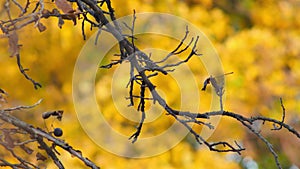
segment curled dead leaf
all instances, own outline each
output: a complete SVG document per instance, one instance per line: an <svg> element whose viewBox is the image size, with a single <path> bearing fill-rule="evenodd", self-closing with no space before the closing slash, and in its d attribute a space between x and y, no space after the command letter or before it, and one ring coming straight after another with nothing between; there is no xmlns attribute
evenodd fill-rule
<svg viewBox="0 0 300 169"><path fill-rule="evenodd" d="M72 20L75 26L76 24L76 15L74 13L76 10L73 9L70 3L66 0L55 0L55 3L58 9L62 10L64 14L67 14L62 18L65 19ZM59 21L59 25L60 29L63 24L63 22Z"/></svg>
<svg viewBox="0 0 300 169"><path fill-rule="evenodd" d="M18 36L16 32L17 31L13 31L13 33L9 35L9 48L10 56L12 57L17 55L18 53L19 55L19 49L18 40Z"/></svg>
<svg viewBox="0 0 300 169"><path fill-rule="evenodd" d="M9 131L7 130L2 130L4 137L4 141L7 147L12 148L14 148L14 140L11 136Z"/></svg>
<svg viewBox="0 0 300 169"><path fill-rule="evenodd" d="M57 111L44 112L42 115L43 119L47 119L51 116L55 116L60 122L62 118L62 116L64 111L62 110L55 110Z"/></svg>
<svg viewBox="0 0 300 169"><path fill-rule="evenodd" d="M42 11L42 16L45 18L49 18L51 14L51 12L49 10L45 9Z"/></svg>
<svg viewBox="0 0 300 169"><path fill-rule="evenodd" d="M55 3L57 7L65 13L69 13L69 12L73 11L73 9L70 3L68 2L66 1L68 0L55 0Z"/></svg>
<svg viewBox="0 0 300 169"><path fill-rule="evenodd" d="M45 26L40 22L38 22L37 27L40 32L42 32L46 30L47 29L46 26Z"/></svg>

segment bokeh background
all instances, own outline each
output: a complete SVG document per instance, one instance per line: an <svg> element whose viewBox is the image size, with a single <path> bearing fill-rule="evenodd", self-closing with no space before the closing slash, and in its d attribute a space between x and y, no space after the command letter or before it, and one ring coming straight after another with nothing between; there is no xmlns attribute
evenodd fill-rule
<svg viewBox="0 0 300 169"><path fill-rule="evenodd" d="M222 61L225 72L235 72L226 78L226 96L225 109L234 112L247 116L262 115L280 120L282 113L279 100L282 96L287 113L286 118L287 123L299 129L300 102L300 16L298 12L300 8L300 0L229 0L225 1L209 0L164 0L136 0L132 1L112 0L112 4L116 11L116 16L120 17L132 14L134 8L138 12L160 12L172 14L183 18L194 24L206 34L216 48ZM72 75L77 56L85 42L82 37L80 21L74 28L73 22L66 22L60 30L57 25L57 19L53 18L41 21L48 29L41 33L32 25L18 32L20 37L22 62L23 66L30 69L29 75L42 84L43 88L35 90L30 82L26 81L17 68L15 58L10 58L7 49L7 43L6 39L0 39L1 46L0 51L0 87L10 94L4 107L23 104L32 104L43 97L43 102L37 107L25 113L16 114L22 119L29 123L44 127L44 122L40 114L45 111L61 109L65 111L62 122L54 121L46 121L47 128L53 126L62 128L64 132L63 138L73 146L83 151L84 155L98 164L103 168L111 169L118 168L160 168L164 169L183 168L249 168L253 169L257 167L269 169L276 168L274 158L263 143L236 122L223 118L210 141L217 141L221 140L230 141L238 140L246 149L241 156L231 153L221 153L211 152L206 148L195 143L192 136L188 135L181 143L169 151L158 156L142 159L131 159L119 157L101 149L84 133L77 119L72 100ZM285 131L271 131L272 124L256 124L261 127L262 132L273 145L277 151L283 167L293 169L300 166L300 140ZM135 131L135 124L121 117L109 101L106 108L107 118L111 120L116 128L130 135ZM97 92L103 96L98 98L100 104L104 102L103 95L110 96L110 84L112 73L98 71L103 74L96 80ZM160 121L146 124L144 136L161 132L172 123L172 118L162 117ZM76 167L83 167L82 163L62 152L60 157L67 168ZM167 40L163 43L158 44L156 40L143 40L147 45L167 49L172 49L178 44ZM202 88L201 84L207 77L206 71L196 67L194 71L199 77L199 90ZM167 101L176 107L176 92L168 92ZM208 111L210 99L200 103L202 111ZM1 2L0 20L7 19ZM52 1L45 1L49 8L55 7ZM156 80L157 86L167 83L164 79L162 81ZM173 90L172 85L160 90ZM91 36L95 31L87 31L87 36ZM208 93L201 93L202 97L210 97ZM54 167L49 163L49 168Z"/></svg>

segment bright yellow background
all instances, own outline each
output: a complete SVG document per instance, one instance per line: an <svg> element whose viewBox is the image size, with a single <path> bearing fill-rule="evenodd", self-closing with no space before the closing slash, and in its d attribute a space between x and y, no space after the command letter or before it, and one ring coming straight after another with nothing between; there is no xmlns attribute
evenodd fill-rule
<svg viewBox="0 0 300 169"><path fill-rule="evenodd" d="M138 12L161 12L168 13L182 17L196 25L206 34L213 43L221 58L225 72L233 71L234 75L226 76L226 97L225 109L234 112L247 116L263 115L281 120L281 111L279 97L283 98L287 113L286 122L299 129L300 102L300 16L298 12L300 8L300 0L251 0L235 1L191 0L180 1L170 0L136 0L132 1L114 0L112 3L118 17L132 14L133 8ZM20 37L22 62L24 67L30 69L29 75L44 86L40 90L34 90L30 82L26 81L19 72L14 58L9 58L6 39L1 39L0 76L0 87L6 90L9 94L7 106L24 104L29 105L43 97L43 103L33 110L20 114L21 119L44 128L41 112L52 110L61 109L65 111L62 122L47 120L48 129L52 125L63 128L64 133L62 138L74 147L82 150L84 155L105 169L124 168L160 168L164 169L183 168L242 168L242 164L229 160L233 153L222 153L210 152L204 147L195 145L192 136L188 136L177 146L171 150L158 156L144 159L129 159L116 156L102 150L88 138L80 126L73 107L72 96L72 73L76 59L84 43L81 34L81 20L75 28L71 22L66 22L62 29L57 28L57 19L53 18L48 20L41 20L47 27L47 31L40 33L31 25L17 33ZM261 168L274 168L275 162L263 143L247 131L236 122L224 118L210 141L227 141L242 140L246 150L241 154L245 157L254 159ZM284 131L275 132L270 130L271 124L265 124L262 128L266 137L274 146L280 157L283 167L287 168L294 164L300 165L299 160L300 141ZM111 113L106 116L113 118L115 126L129 134L135 131L134 124L123 124L124 120L114 111L114 107L108 104L107 109ZM159 132L170 124L172 118L162 117L165 121L145 125L143 129L146 136L149 129ZM82 166L82 163L74 159L70 160L70 155L58 149L62 153L60 157L67 168ZM199 89L208 75L198 70L199 78ZM172 93L167 92L169 101L176 107L178 103ZM167 41L159 47L164 48L175 47L177 43L171 44ZM201 103L202 111L209 110L204 108L210 103L210 99ZM109 72L102 80L110 80ZM50 1L46 3L49 8L54 7ZM109 89L100 89L98 92L109 92ZM1 19L5 18L5 13L1 12ZM87 30L88 36L94 33ZM204 96L209 94L201 92ZM164 82L158 80L158 84Z"/></svg>

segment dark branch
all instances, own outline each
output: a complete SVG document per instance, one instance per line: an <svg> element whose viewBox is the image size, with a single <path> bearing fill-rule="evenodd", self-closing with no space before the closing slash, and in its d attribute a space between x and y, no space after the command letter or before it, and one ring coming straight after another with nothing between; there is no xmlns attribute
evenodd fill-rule
<svg viewBox="0 0 300 169"><path fill-rule="evenodd" d="M114 60L109 64L99 67L104 68L110 68L115 65L122 64L124 60L130 62L130 73L129 82L127 86L129 91L129 97L125 98L130 100L129 106L134 106L134 99L138 99L139 103L136 108L141 114L141 119L135 133L129 139L134 143L138 138L141 132L144 121L146 117L145 106L148 100L159 104L167 113L189 130L199 144L205 144L211 151L224 152L235 152L240 154L245 149L235 142L233 144L222 141L211 143L207 141L192 128L190 124L202 125L211 129L215 127L211 124L203 121L214 116L230 117L244 126L264 143L272 154L278 168L282 168L279 162L278 156L270 142L260 133L253 128L253 122L260 121L272 123L274 128L270 130L280 130L284 128L294 135L299 139L300 135L293 127L285 123L286 111L281 98L280 100L282 111L282 117L281 121L266 117L258 116L249 118L235 113L223 110L222 98L224 91L223 84L218 84L216 77L211 76L205 80L202 90L205 90L208 84L211 84L220 99L220 111L201 113L196 113L174 109L169 106L165 99L160 96L150 78L156 76L160 73L166 76L170 71L174 71L176 67L190 61L193 56L201 56L196 49L199 37L192 37L185 47L184 44L188 37L189 31L187 26L184 35L177 47L166 56L158 61L152 60L150 56L140 50L135 44L135 38L134 33L136 18L134 10L132 25L130 26L125 23L125 25L130 31L131 35L125 35L122 31L116 19L110 0L94 1L96 0L67 0L76 3L80 11L79 13L61 14L54 11L50 12L45 13L43 1L37 2L31 14L26 15L27 9L29 9L30 1L28 0L24 8L15 0L11 0L21 12L20 17L12 19L8 2L4 5L8 18L6 21L1 21L0 27L5 37L11 38L12 33L32 23L39 23L39 19L46 19L51 16L59 18L59 24L63 24L64 20L73 20L75 15L83 16L82 27L82 35L85 40L86 34L84 29L85 23L91 24L91 28L99 28L95 43L97 43L98 38L102 30L108 31L119 41L120 59ZM1 110L0 115L1 119L25 131L31 136L33 141L37 140L40 145L52 159L60 169L63 167L55 153L59 153L53 147L58 146L78 158L91 168L99 168L93 163L82 156L80 151L74 149L65 142L54 137L49 133L34 127L10 115L6 112L21 110L28 107L24 106ZM42 87L25 73L29 70L22 67L17 43L13 43L14 51L14 56L16 56L19 69L26 79L32 82L35 88ZM187 52L186 58L178 62L167 64L166 62L171 56L176 55L183 54ZM1 164L8 166L17 167L32 166L19 159L20 164L11 164L0 158ZM139 91L139 95L132 95L136 84ZM152 98L145 98L146 89L152 94ZM45 139L52 143L51 148L42 140ZM102 10L105 3L108 11ZM17 160L19 157L12 153ZM10 136L7 136L8 141Z"/></svg>
<svg viewBox="0 0 300 169"><path fill-rule="evenodd" d="M20 55L18 54L16 55L17 63L18 67L20 71L24 76L27 80L31 81L34 86L35 89L41 88L42 86L41 84L35 81L30 77L27 75L26 71L30 70L28 69L24 69L21 63L20 59Z"/></svg>
<svg viewBox="0 0 300 169"><path fill-rule="evenodd" d="M76 157L82 161L87 166L94 169L98 169L100 168L87 158L82 156L82 153L78 150L75 149L67 143L57 138L52 136L51 131L50 133L26 123L6 112L10 112L20 110L28 109L33 107L40 103L40 101L38 102L32 106L19 106L11 108L0 110L0 119L16 127L21 131L26 133L30 136L31 140L36 140L42 149L44 149L48 155L52 158L53 162L60 168L64 168L60 161L50 147L42 140L45 139L51 142L53 146L54 145L60 147L73 156ZM14 157L18 158L17 156ZM21 158L19 161L22 160ZM21 162L24 163L26 162Z"/></svg>
<svg viewBox="0 0 300 169"><path fill-rule="evenodd" d="M140 102L138 106L138 112L139 110L142 114L140 122L138 126L137 125L137 130L133 135L128 138L131 139L132 139L132 143L135 143L141 132L142 127L145 119L146 118L145 111L145 83L142 83L141 87L140 96L141 96L140 98Z"/></svg>

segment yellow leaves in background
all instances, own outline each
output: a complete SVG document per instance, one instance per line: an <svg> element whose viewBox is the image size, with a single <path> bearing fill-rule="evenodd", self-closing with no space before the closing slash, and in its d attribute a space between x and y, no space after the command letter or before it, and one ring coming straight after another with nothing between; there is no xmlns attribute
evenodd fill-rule
<svg viewBox="0 0 300 169"><path fill-rule="evenodd" d="M240 32L234 36L228 38L223 49L224 62L239 63L237 64L227 64L229 69L233 69L242 75L241 80L243 85L234 90L237 92L243 91L246 89L251 93L256 93L255 97L249 97L248 92L243 95L238 95L237 97L242 99L245 106L241 107L250 107L245 111L250 111L252 106L258 105L259 103L263 103L262 105L270 107L266 110L271 111L272 107L272 102L277 101L280 96L290 97L290 94L294 95L294 99L299 94L296 89L300 82L293 74L297 73L298 68L290 65L290 60L295 61L294 57L297 57L298 50L294 48L294 54L289 54L290 45L295 46L300 42L298 37L294 36L294 32L279 32L276 34L272 30L265 28L260 28L256 27L251 29ZM229 85L235 83L234 80L228 80ZM284 87L288 85L290 86L288 88ZM293 42L290 44L291 38ZM299 63L297 61L292 63ZM237 109L241 108L239 105ZM241 78L236 78L237 80ZM295 92L290 92L291 90Z"/></svg>
<svg viewBox="0 0 300 169"><path fill-rule="evenodd" d="M71 5L68 1L64 0L55 0L55 2L56 6L60 9L65 13L68 13L72 11L73 9Z"/></svg>
<svg viewBox="0 0 300 169"><path fill-rule="evenodd" d="M223 63L225 72L233 71L234 75L226 77L226 100L225 109L249 116L260 114L271 117L281 117L281 111L278 98L282 96L287 110L287 120L299 115L300 109L300 56L300 15L296 15L300 8L299 2L295 0L279 0L257 1L249 0L240 2L236 5L249 13L250 25L236 25L237 16L243 19L243 14L235 11L226 11L216 4L215 0L187 0L178 2L174 0L137 0L133 1L111 0L117 17L133 14L133 8L138 12L165 12L177 15L192 22L204 32L215 45ZM61 30L57 28L57 18L43 21L43 25L48 29L40 34L36 30L32 31L32 27L19 32L19 43L23 44L21 51L23 58L24 67L30 68L29 74L44 86L37 92L19 73L14 61L8 57L7 49L1 48L0 85L17 102L26 102L31 103L43 97L44 101L40 108L44 110L55 108L65 110L63 121L64 131L64 137L79 146L92 159L97 159L98 164L104 168L163 168L167 169L182 168L239 168L237 164L226 159L224 154L210 152L205 149L192 149L186 140L170 151L156 157L145 159L129 159L118 157L102 150L90 140L80 128L72 103L72 75L75 62L83 44L80 25L76 28L71 22L66 22ZM98 103L107 119L117 130L129 135L135 131L134 126L138 123L125 119L117 110L122 107L128 111L129 117L139 119L140 113L126 107L130 102L124 98L128 95L126 87L130 75L124 76L112 86L112 78L115 69L98 71L99 76L95 84ZM149 136L160 133L174 122L158 108L153 108L146 116L150 122L144 125L141 137ZM180 107L181 101L179 87L172 77L160 76L161 80L157 78L152 79L170 105L176 108ZM203 81L208 75L199 61L193 59L188 64L197 76L196 80L199 86L200 97L200 111L207 111L210 105L210 88L205 92L200 92ZM136 42L137 46L142 49L151 47L172 50L178 44L175 40L164 38L159 39L154 36L142 35ZM224 120L218 129L222 134L212 137L217 140L226 138L229 132L235 138L242 140L245 135L242 128L230 121ZM122 93L124 97L118 99L122 106L116 107L111 99L113 91ZM66 14L72 7L60 3L65 3L65 0L55 0L56 5ZM11 54L17 53L15 34L10 38ZM161 53L157 53L154 57L166 56ZM231 8L233 4L227 3L225 7ZM45 28L38 25L40 32ZM71 162L67 166L77 166ZM2 46L8 46L1 41ZM115 57L111 56L106 62ZM151 117L150 113L157 113ZM87 30L88 35L93 34ZM81 144L84 140L86 145ZM184 28L181 35L184 35Z"/></svg>
<svg viewBox="0 0 300 169"><path fill-rule="evenodd" d="M297 8L299 8L299 2L294 1L290 0L288 1L280 0L282 1L277 1L277 3L265 1L260 1L259 5L255 5L253 9L252 14L253 19L257 25L264 26L281 29L294 28L295 25L299 26L299 20L297 20L298 16L294 14L297 12Z"/></svg>

